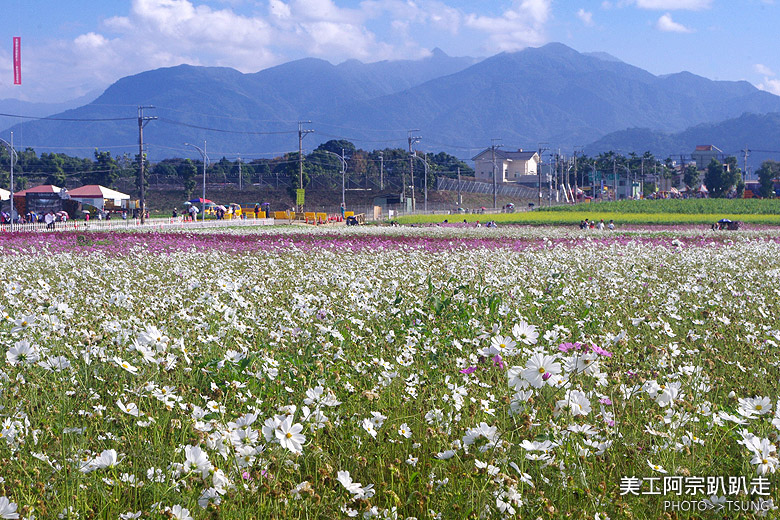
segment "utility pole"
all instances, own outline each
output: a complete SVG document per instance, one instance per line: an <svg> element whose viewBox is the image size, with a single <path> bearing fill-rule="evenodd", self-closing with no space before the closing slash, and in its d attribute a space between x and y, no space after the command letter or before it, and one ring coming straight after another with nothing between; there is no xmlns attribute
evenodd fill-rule
<svg viewBox="0 0 780 520"><path fill-rule="evenodd" d="M575 190L574 190L572 203L577 203L577 197L579 189L578 187L577 168L577 151L575 146L573 155L574 177Z"/></svg>
<svg viewBox="0 0 780 520"><path fill-rule="evenodd" d="M491 139L492 162L493 170L493 210L497 209L497 175L496 152L496 148L502 145L495 145L496 141L500 141L502 139L497 139L493 138L495 139Z"/></svg>
<svg viewBox="0 0 780 520"><path fill-rule="evenodd" d="M143 129L149 121L158 119L156 116L144 116L143 113L144 109L153 109L153 106L138 106L138 118L139 140L139 189L140 193L139 200L141 216L141 224L145 224L145 186L144 171L145 167L143 135Z"/></svg>
<svg viewBox="0 0 780 520"><path fill-rule="evenodd" d="M462 205L461 184L461 174L460 167L458 167L457 174L458 183L457 186L457 201L458 207L459 209Z"/></svg>
<svg viewBox="0 0 780 520"><path fill-rule="evenodd" d="M411 187L412 209L413 212L416 212L416 199L415 195L414 174L414 161L412 156L413 154L413 145L420 141L421 137L419 136L413 136L413 132L418 132L419 129L408 130L408 149L410 156L410 165Z"/></svg>
<svg viewBox="0 0 780 520"><path fill-rule="evenodd" d="M539 143L538 148L538 153L539 161L537 166L538 174L538 207L542 208L542 163L543 165L542 157L543 153L549 149L541 146L549 143Z"/></svg>
<svg viewBox="0 0 780 520"><path fill-rule="evenodd" d="M743 150L744 154L744 158L743 177L743 182L747 180L747 158L748 160L750 150L749 150L747 145L745 145L745 149Z"/></svg>
<svg viewBox="0 0 780 520"><path fill-rule="evenodd" d="M243 187L242 178L242 171L241 158L239 153L238 158L239 178L239 191L242 191Z"/></svg>
<svg viewBox="0 0 780 520"><path fill-rule="evenodd" d="M13 232L14 228L14 214L15 210L14 199L14 165L18 157L13 144L14 143L13 132L10 132L10 143L1 138L0 139L0 144L6 147L9 153L10 167L10 210L10 231Z"/></svg>
<svg viewBox="0 0 780 520"><path fill-rule="evenodd" d="M613 189L612 200L617 200L617 184L618 186L617 178L616 159L613 155Z"/></svg>
<svg viewBox="0 0 780 520"><path fill-rule="evenodd" d="M383 175L383 161L384 163L383 151L379 151L380 159L380 190L384 190Z"/></svg>
<svg viewBox="0 0 780 520"><path fill-rule="evenodd" d="M298 124L299 150L299 189L304 189L303 182L303 156L302 141L305 136L310 133L315 131L310 129L304 130L303 127L304 124L311 124L311 121L299 121ZM299 212L303 212L303 204L298 207Z"/></svg>

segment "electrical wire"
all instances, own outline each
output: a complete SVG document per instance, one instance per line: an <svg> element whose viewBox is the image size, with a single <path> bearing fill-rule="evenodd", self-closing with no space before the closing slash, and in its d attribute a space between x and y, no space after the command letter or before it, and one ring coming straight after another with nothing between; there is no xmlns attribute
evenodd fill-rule
<svg viewBox="0 0 780 520"><path fill-rule="evenodd" d="M67 118L51 117L29 116L14 114L0 113L0 116L24 119L36 120L51 121L81 122L98 122L121 121L137 120L137 117L111 118Z"/></svg>
<svg viewBox="0 0 780 520"><path fill-rule="evenodd" d="M160 122L202 130L223 133L253 135L279 135L296 134L298 131L285 131L265 132L243 131L220 129L195 125L160 117L158 119Z"/></svg>

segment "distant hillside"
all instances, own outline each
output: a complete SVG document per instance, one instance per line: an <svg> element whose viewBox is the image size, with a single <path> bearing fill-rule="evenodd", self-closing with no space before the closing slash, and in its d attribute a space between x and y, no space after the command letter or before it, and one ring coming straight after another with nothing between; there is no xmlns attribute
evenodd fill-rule
<svg viewBox="0 0 780 520"><path fill-rule="evenodd" d="M501 138L505 147L535 148L541 141L564 149L596 141L608 134L628 128L647 128L654 132L679 132L693 125L723 121L746 112L761 113L780 112L780 97L759 90L746 82L712 81L686 72L660 77L605 55L585 55L558 43L499 55L478 62L471 58L452 58L437 50L428 60L364 63L349 61L336 66L319 59L302 59L248 75L226 68L181 66L150 71L119 80L91 104L59 114L60 119L123 119L103 122L33 121L17 126L26 146L67 147L71 153L91 154L95 147L121 153L137 153L136 105L155 105L147 114L160 117L146 126L145 137L151 159L193 153L182 148L184 142L202 143L205 138L212 157L241 155L247 157L297 150L297 121L312 120L305 126L316 131L304 141L308 150L331 138L346 138L365 148L404 145L408 129L418 129L423 149L449 152L464 158L489 145L492 138Z"/></svg>
<svg viewBox="0 0 780 520"><path fill-rule="evenodd" d="M63 111L79 107L91 102L99 96L100 92L95 91L75 99L57 103L39 103L27 102L15 99L4 99L0 100L0 113L23 115L35 117L44 117L63 112ZM2 119L0 119L0 126L2 126Z"/></svg>
<svg viewBox="0 0 780 520"><path fill-rule="evenodd" d="M592 155L611 150L624 153L650 151L660 158L671 157L679 161L681 153L687 158L697 145L713 144L727 155L736 155L742 168L745 145L749 149L748 166L754 169L765 159L780 157L780 144L777 139L780 134L780 112L765 114L747 114L718 123L709 123L697 125L681 132L671 134L645 129L632 129L611 133L586 147L585 153Z"/></svg>

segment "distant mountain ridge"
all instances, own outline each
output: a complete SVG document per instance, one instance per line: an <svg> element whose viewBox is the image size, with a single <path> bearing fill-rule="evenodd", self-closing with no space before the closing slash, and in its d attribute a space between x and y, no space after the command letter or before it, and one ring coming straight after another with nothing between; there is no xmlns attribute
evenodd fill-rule
<svg viewBox="0 0 780 520"><path fill-rule="evenodd" d="M697 145L715 145L727 156L737 156L740 167L744 168L744 152L746 145L748 150L748 166L753 172L763 160L780 157L780 144L776 141L780 133L780 112L765 114L744 114L739 117L716 123L704 123L676 133L665 133L648 129L634 128L609 134L584 148L587 155L596 155L610 150L626 154L633 151L639 154L649 150L659 158L671 157L679 162L682 156L686 161Z"/></svg>
<svg viewBox="0 0 780 520"><path fill-rule="evenodd" d="M150 159L192 154L183 149L183 142L201 142L205 139L214 155L267 156L297 149L297 121L312 121L305 126L316 131L306 139L307 150L332 138L350 139L363 148L404 147L409 128L423 137L419 149L451 152L464 158L489 145L492 138L501 138L505 148L535 148L541 142L566 149L591 143L611 133L637 127L672 134L703 123L714 124L748 112L760 114L780 112L780 98L744 82L714 81L685 72L660 77L601 53L582 54L560 43L479 59L450 57L437 49L426 60L365 63L352 60L336 65L314 58L298 60L247 75L228 68L180 66L149 71L119 80L90 104L57 115L62 118L85 119L134 118L137 105L156 105L148 114L160 117L145 129ZM32 121L19 126L29 146L82 148L87 156L97 147L120 153L137 154L137 126L130 120L102 122Z"/></svg>

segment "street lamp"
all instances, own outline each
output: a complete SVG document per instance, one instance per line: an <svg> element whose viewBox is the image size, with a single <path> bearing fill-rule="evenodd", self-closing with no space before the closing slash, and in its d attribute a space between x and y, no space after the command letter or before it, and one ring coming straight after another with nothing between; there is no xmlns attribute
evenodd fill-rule
<svg viewBox="0 0 780 520"><path fill-rule="evenodd" d="M412 157L419 159L423 162L424 166L424 173L425 177L424 186L424 210L427 214L428 209L427 205L428 197L428 189L427 185L428 179L428 165L426 160L422 157L417 156L415 151L412 155Z"/></svg>
<svg viewBox="0 0 780 520"><path fill-rule="evenodd" d="M187 146L195 148L200 153L202 157L203 167L203 182L202 203L203 211L202 220L205 224L206 183L206 169L207 163L209 159L206 153L206 140L204 140L204 145L203 149L193 144L187 143L183 143Z"/></svg>
<svg viewBox="0 0 780 520"><path fill-rule="evenodd" d="M344 208L346 208L345 197L345 173L347 165L344 155L344 150L342 147L342 155L339 155L333 152L326 150L322 149L321 151L335 156L341 161L342 165L342 204Z"/></svg>
<svg viewBox="0 0 780 520"><path fill-rule="evenodd" d="M1 138L0 139L0 143L9 149L10 161L10 207L11 205L10 214L10 231L13 232L14 208L14 163L19 158L13 146L13 132L10 133L11 139L10 143Z"/></svg>

